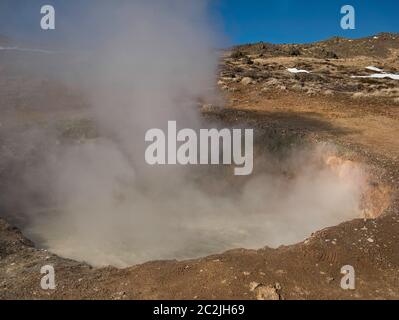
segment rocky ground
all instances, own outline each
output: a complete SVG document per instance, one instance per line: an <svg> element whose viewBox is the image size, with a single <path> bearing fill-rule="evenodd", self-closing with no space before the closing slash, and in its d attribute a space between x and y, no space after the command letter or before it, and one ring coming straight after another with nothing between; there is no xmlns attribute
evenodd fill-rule
<svg viewBox="0 0 399 320"><path fill-rule="evenodd" d="M298 139L312 143L327 141L339 146L342 157L368 165L372 173L374 190L389 195L389 202L377 202L375 219L358 219L316 232L300 243L275 249L265 247L258 250L237 249L209 257L185 261L154 261L124 269L111 268L94 268L86 264L61 258L49 252L35 247L13 224L9 205L0 207L0 298L5 299L258 299L399 299L399 205L398 198L399 164L399 80L387 78L351 78L383 72L365 68L372 67L394 74L399 73L399 34L380 34L372 37L355 40L336 38L314 44L298 45L275 45L262 43L237 47L224 52L220 68L219 87L225 99L225 106L204 105L202 109L204 117L216 118L226 123L248 123L274 137L278 137L276 146ZM61 137L77 139L94 134L85 120L85 105L80 96L56 84L12 73L0 55L0 107L2 111L0 130L1 155L3 159L12 157L14 164L23 158L23 165L29 165L29 157L21 157L18 146L10 142L10 131L22 135L32 129L32 123L41 123L49 117L49 113L42 110L44 94L48 103L58 107L51 109L51 116L57 119ZM40 288L41 266L52 264L56 271L56 290L45 291ZM340 289L341 269L345 265L352 265L356 272L356 289L347 291ZM0 186L4 200L12 170L4 161L0 161ZM310 72L290 73L291 68Z"/></svg>

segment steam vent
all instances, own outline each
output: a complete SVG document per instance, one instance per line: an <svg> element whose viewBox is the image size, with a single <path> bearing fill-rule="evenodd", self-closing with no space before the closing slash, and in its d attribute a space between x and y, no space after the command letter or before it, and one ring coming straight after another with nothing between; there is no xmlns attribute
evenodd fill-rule
<svg viewBox="0 0 399 320"><path fill-rule="evenodd" d="M269 1L125 0L69 1L0 1L0 300L133 300L132 310L142 310L151 318L187 318L211 312L205 306L217 305L217 315L250 317L251 307L246 300L399 300L399 138L399 1L368 1L345 5L335 0L308 5L294 0ZM143 305L140 300L152 300L155 304ZM265 313L265 304L253 305ZM184 300L173 306L169 300ZM225 300L222 304L207 300Z"/></svg>

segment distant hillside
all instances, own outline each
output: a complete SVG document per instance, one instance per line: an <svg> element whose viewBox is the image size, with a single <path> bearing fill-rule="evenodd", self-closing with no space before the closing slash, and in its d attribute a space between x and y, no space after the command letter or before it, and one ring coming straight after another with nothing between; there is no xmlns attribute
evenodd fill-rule
<svg viewBox="0 0 399 320"><path fill-rule="evenodd" d="M380 57L387 57L390 53L391 49L399 49L399 33L380 33L376 35L364 38L355 39L351 39L336 37L323 41L306 44L281 44L261 43L243 45L237 46L233 48L234 54L252 55L252 54L268 56L300 56L318 58L348 58L357 56Z"/></svg>

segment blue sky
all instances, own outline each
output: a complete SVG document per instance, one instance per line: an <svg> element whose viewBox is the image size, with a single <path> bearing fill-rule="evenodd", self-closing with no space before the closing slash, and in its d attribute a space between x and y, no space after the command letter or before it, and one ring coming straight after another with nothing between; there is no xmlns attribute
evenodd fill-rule
<svg viewBox="0 0 399 320"><path fill-rule="evenodd" d="M299 43L310 42L324 39L334 36L341 36L353 38L366 36L380 32L399 32L399 0L271 0L210 0L210 11L218 26L226 36L228 44L240 44L260 41L278 43ZM0 0L0 34L4 34L24 38L38 30L38 11L37 7L46 4L66 5L66 0ZM342 30L340 26L340 8L346 4L354 5L356 12L356 30ZM69 0L67 2L77 4L85 1ZM68 10L63 8L62 14L71 14ZM91 5L96 1L92 0Z"/></svg>
<svg viewBox="0 0 399 320"><path fill-rule="evenodd" d="M399 32L399 0L306 0L221 0L216 1L213 5L223 18L224 30L232 43L247 43L260 41L278 43L300 43L321 40L332 36L355 37L361 37L381 32ZM340 10L342 5L351 4L356 10L356 30L343 30L340 26L341 15Z"/></svg>

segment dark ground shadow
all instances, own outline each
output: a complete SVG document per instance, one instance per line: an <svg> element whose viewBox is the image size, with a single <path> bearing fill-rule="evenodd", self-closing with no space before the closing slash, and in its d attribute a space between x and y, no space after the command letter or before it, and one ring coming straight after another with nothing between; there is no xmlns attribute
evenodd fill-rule
<svg viewBox="0 0 399 320"><path fill-rule="evenodd" d="M276 134L286 131L290 131L300 135L312 133L321 134L327 134L337 136L341 136L356 133L357 131L333 125L331 122L321 119L320 114L314 113L286 112L268 112L243 110L225 109L214 109L208 112L204 112L204 117L208 119L214 119L233 126L244 126L249 128L260 129L267 131L275 131Z"/></svg>

